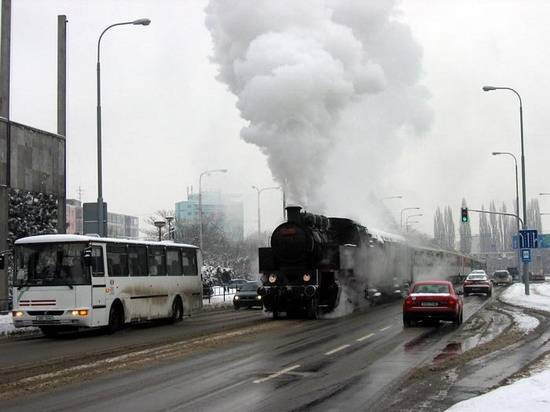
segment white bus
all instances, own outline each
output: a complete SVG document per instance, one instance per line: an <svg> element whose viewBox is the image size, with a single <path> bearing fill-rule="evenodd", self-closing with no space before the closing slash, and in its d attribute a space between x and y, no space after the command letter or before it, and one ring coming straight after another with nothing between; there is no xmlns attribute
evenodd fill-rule
<svg viewBox="0 0 550 412"><path fill-rule="evenodd" d="M32 326L38 326L46 336L53 336L60 331L105 326L113 333L125 323L162 318L169 318L174 321L181 320L183 315L200 310L202 306L201 255L198 247L168 242L135 241L76 235L43 235L23 238L15 242L13 305L13 321L16 328Z"/></svg>

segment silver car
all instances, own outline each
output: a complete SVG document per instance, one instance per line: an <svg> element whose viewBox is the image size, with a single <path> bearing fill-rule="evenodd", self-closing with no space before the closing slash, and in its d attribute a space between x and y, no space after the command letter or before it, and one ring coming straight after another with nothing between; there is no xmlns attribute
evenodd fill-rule
<svg viewBox="0 0 550 412"><path fill-rule="evenodd" d="M513 280L511 274L506 270L498 270L494 272L493 277L493 283L496 285L509 285L513 283Z"/></svg>

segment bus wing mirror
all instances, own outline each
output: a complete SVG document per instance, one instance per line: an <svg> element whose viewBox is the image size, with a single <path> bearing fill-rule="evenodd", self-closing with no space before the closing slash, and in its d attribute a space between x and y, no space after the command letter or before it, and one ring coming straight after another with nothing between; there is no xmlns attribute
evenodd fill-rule
<svg viewBox="0 0 550 412"><path fill-rule="evenodd" d="M87 267L91 267L92 265L93 260L92 255L92 249L90 248L85 248L83 252L84 265Z"/></svg>

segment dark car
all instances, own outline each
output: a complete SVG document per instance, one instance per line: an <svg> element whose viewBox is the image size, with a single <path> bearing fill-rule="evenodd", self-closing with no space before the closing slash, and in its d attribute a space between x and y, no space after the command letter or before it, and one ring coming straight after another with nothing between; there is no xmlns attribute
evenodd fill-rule
<svg viewBox="0 0 550 412"><path fill-rule="evenodd" d="M451 282L447 281L422 281L420 282L415 282L410 289L410 293L405 299L403 303L403 323L405 327L411 326L412 322L420 320L444 320L454 322L457 327L462 323L463 315L463 300L460 292L456 292Z"/></svg>
<svg viewBox="0 0 550 412"><path fill-rule="evenodd" d="M474 293L480 293L484 294L489 297L492 295L492 282L485 273L471 272L467 277L463 284L464 297Z"/></svg>
<svg viewBox="0 0 550 412"><path fill-rule="evenodd" d="M244 285L248 284L250 282L245 279L235 278L237 279L231 279L225 286L229 288L232 288L237 289Z"/></svg>
<svg viewBox="0 0 550 412"><path fill-rule="evenodd" d="M262 303L261 296L257 292L258 288L260 284L256 282L248 282L245 284L241 284L237 290L233 300L233 304L236 311L242 308L262 307Z"/></svg>

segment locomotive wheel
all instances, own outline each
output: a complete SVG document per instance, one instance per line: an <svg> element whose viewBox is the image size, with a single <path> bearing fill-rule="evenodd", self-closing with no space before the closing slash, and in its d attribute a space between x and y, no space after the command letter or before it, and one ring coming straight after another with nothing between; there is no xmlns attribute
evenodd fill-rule
<svg viewBox="0 0 550 412"><path fill-rule="evenodd" d="M310 302L307 312L307 317L310 319L318 319L319 312L318 303L317 299L312 299Z"/></svg>

